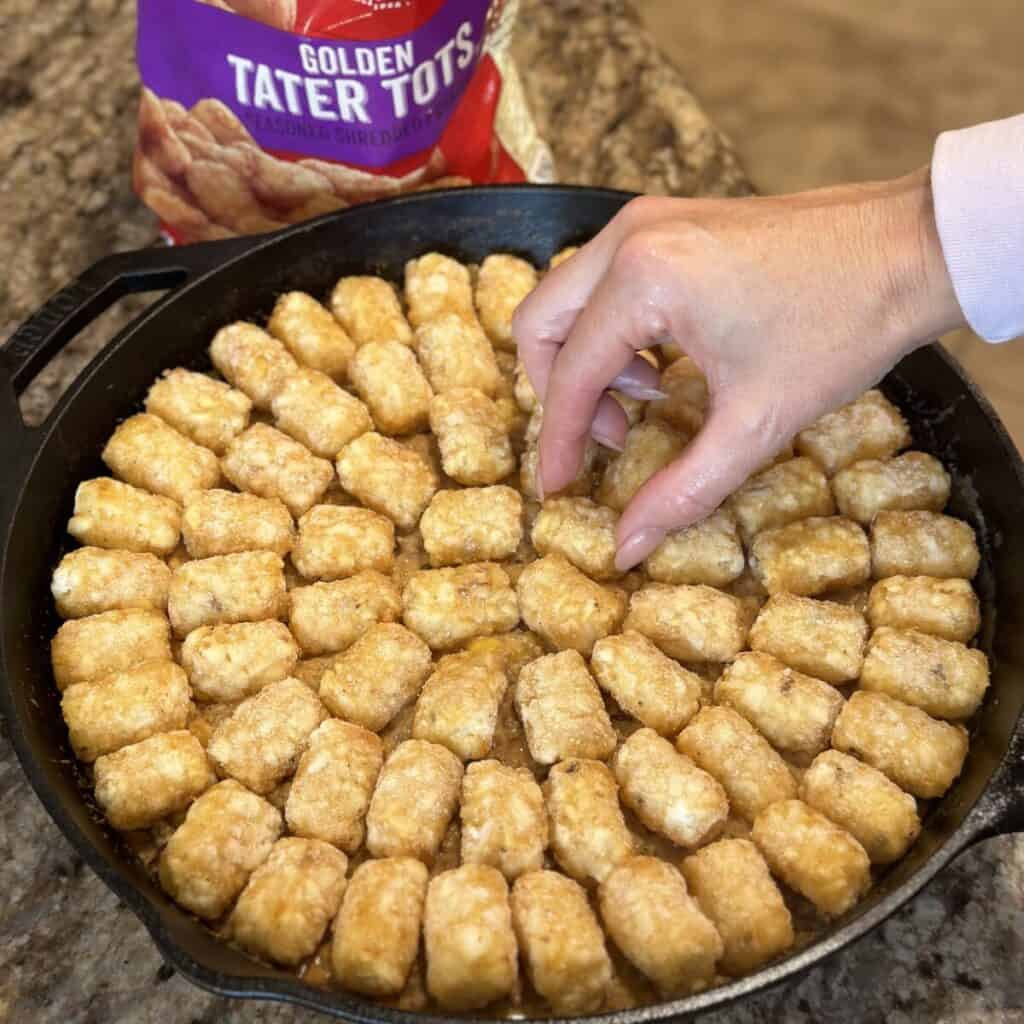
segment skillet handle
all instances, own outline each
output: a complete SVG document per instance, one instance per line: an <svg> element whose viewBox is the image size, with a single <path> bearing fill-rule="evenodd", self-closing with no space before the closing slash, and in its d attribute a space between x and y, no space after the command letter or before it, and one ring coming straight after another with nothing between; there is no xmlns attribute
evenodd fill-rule
<svg viewBox="0 0 1024 1024"><path fill-rule="evenodd" d="M1018 727L1003 759L993 776L984 794L969 814L965 822L969 836L968 843L972 844L983 839L1024 831L1024 731Z"/></svg>

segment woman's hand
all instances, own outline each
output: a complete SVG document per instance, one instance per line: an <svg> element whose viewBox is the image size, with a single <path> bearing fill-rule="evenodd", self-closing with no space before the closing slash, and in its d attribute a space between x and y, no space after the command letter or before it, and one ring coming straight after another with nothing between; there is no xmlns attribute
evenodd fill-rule
<svg viewBox="0 0 1024 1024"><path fill-rule="evenodd" d="M646 197L632 201L588 244L545 278L515 314L513 330L525 368L545 410L539 442L542 491L553 494L575 477L588 435L613 448L621 447L628 424L620 407L606 392L613 383L641 397L656 397L657 372L636 353L659 342L674 341L695 360L707 377L710 395L708 420L680 457L646 482L622 515L618 528L619 568L634 566L659 544L667 532L703 519L804 426L872 385L906 353L963 322L936 234L927 170L893 182L835 188L785 197L730 200L692 200Z"/></svg>

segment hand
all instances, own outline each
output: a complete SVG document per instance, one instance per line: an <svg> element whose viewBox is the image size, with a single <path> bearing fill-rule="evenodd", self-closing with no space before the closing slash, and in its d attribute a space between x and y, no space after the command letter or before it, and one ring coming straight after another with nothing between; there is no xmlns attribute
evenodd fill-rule
<svg viewBox="0 0 1024 1024"><path fill-rule="evenodd" d="M695 360L707 377L710 395L707 422L679 458L648 480L623 513L618 528L618 566L624 570L642 561L670 531L702 520L803 427L878 381L905 353L964 322L943 259L935 225L927 170L891 182L833 188L785 197L729 200L692 200L646 197L633 200L587 245L546 277L515 314L513 330L525 368L546 412L539 440L540 478L544 493L554 493L575 477L588 435L615 449L622 446L628 424L620 407L606 392L613 382L639 396L653 397L658 373L636 353L659 342L674 341Z"/></svg>

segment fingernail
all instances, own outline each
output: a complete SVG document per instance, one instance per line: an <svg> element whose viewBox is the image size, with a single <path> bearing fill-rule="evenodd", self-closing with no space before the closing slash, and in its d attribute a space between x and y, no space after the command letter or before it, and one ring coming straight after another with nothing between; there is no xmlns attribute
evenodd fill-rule
<svg viewBox="0 0 1024 1024"><path fill-rule="evenodd" d="M605 447L620 453L624 450L622 444L610 436L594 430L591 435L596 442Z"/></svg>
<svg viewBox="0 0 1024 1024"><path fill-rule="evenodd" d="M615 558L616 569L621 572L627 571L643 561L665 538L667 531L660 528L645 528L635 532L625 539L618 548Z"/></svg>
<svg viewBox="0 0 1024 1024"><path fill-rule="evenodd" d="M624 383L619 383L613 382L613 388L621 393L637 400L646 401L653 401L668 399L668 394L658 389Z"/></svg>

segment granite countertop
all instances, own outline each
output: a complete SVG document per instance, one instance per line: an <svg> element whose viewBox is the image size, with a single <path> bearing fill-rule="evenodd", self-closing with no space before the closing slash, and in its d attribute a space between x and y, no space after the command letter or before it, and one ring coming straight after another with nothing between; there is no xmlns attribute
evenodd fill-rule
<svg viewBox="0 0 1024 1024"><path fill-rule="evenodd" d="M5 0L0 7L0 228L0 341L51 293L86 266L107 253L154 243L156 224L129 191L129 172L137 83L133 60L134 4L124 0ZM142 927L71 850L34 797L0 727L0 1022L43 1024L183 1024L187 1022L312 1021L316 1014L279 1005L228 1001L198 990L163 964ZM713 126L678 73L661 55L628 6L619 0L524 0L516 46L529 97L542 133L552 142L562 180L681 195L743 195L751 190L731 146ZM962 856L907 908L847 952L788 984L702 1019L712 1024L782 1021L1024 1022L1024 839L1004 838L983 843ZM131 297L107 313L40 376L22 402L27 418L37 420L113 330L145 305L146 297Z"/></svg>

